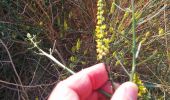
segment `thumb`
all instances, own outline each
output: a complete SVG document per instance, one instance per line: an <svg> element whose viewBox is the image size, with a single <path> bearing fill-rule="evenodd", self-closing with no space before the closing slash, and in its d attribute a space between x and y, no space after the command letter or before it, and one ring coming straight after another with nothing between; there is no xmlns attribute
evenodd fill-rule
<svg viewBox="0 0 170 100"><path fill-rule="evenodd" d="M114 95L113 95L111 100L137 100L138 89L137 85L131 82L126 82L121 85L119 87L115 92Z"/></svg>

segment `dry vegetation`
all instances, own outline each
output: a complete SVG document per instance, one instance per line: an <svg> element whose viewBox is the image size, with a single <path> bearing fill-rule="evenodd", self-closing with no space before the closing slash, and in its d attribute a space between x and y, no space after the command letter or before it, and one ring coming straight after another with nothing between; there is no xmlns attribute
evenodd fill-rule
<svg viewBox="0 0 170 100"><path fill-rule="evenodd" d="M108 61L108 63L112 68L113 77L115 82L124 82L130 80L122 68L123 65L129 73L131 71L132 53L131 54L132 44L131 13L129 12L131 8L130 0L105 0L107 6L104 7L104 14L107 34L107 38L111 39L109 46L109 52L104 59L97 61L95 27L96 29L97 15L97 0L0 0L0 100L21 100L19 99L28 100L26 99L35 100L42 100L47 99L54 86L61 80L67 78L70 74L61 68L48 58L39 54L37 48L32 48L33 46L27 38L27 33L37 36L35 42L37 42L40 48L47 52L52 51L52 55L67 67L76 72L82 69L100 62ZM137 47L139 52L137 60L137 67L136 71L147 88L148 92L147 96L152 100L168 100L170 93L170 23L170 0L135 0L135 11L137 21L136 34ZM116 3L112 5L114 1Z"/></svg>

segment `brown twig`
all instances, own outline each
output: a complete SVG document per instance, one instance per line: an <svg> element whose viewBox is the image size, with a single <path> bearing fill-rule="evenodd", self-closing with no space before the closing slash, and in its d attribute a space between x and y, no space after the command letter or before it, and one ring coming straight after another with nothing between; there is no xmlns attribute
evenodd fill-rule
<svg viewBox="0 0 170 100"><path fill-rule="evenodd" d="M8 55L10 61L15 74L16 75L20 85L21 85L21 88L25 96L26 100L30 100L28 98L28 96L25 90L22 85L22 82L19 76L14 64L10 53L7 47L4 42L0 39L0 43L2 44L6 51Z"/></svg>
<svg viewBox="0 0 170 100"><path fill-rule="evenodd" d="M1 80L0 79L0 83L8 85L20 87L25 88L34 88L48 86L54 85L59 82L57 81L49 84L45 84L33 85L23 85L9 82Z"/></svg>

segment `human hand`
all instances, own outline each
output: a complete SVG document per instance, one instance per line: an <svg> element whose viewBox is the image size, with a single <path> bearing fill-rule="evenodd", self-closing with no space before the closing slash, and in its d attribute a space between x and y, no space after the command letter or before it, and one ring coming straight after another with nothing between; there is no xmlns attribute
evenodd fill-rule
<svg viewBox="0 0 170 100"><path fill-rule="evenodd" d="M105 96L97 91L101 88L104 90L111 93L112 92L110 88L108 88L112 86L106 81L108 81L108 77L107 72L105 68L104 64L101 63L85 69L71 76L65 80L60 82L54 89L49 98L49 100L107 100ZM130 82L126 82L119 86L115 91L111 99L112 100L137 100L137 96L138 90L137 86L134 83Z"/></svg>

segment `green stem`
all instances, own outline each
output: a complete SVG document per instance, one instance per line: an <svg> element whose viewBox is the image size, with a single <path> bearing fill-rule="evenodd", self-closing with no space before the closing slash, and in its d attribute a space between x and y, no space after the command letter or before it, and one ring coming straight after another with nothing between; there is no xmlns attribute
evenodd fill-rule
<svg viewBox="0 0 170 100"><path fill-rule="evenodd" d="M133 81L133 77L136 69L136 36L135 29L136 25L135 14L134 4L134 0L131 0L132 10L132 30L133 38L132 51L133 56L132 61L132 68L130 77L130 81Z"/></svg>

